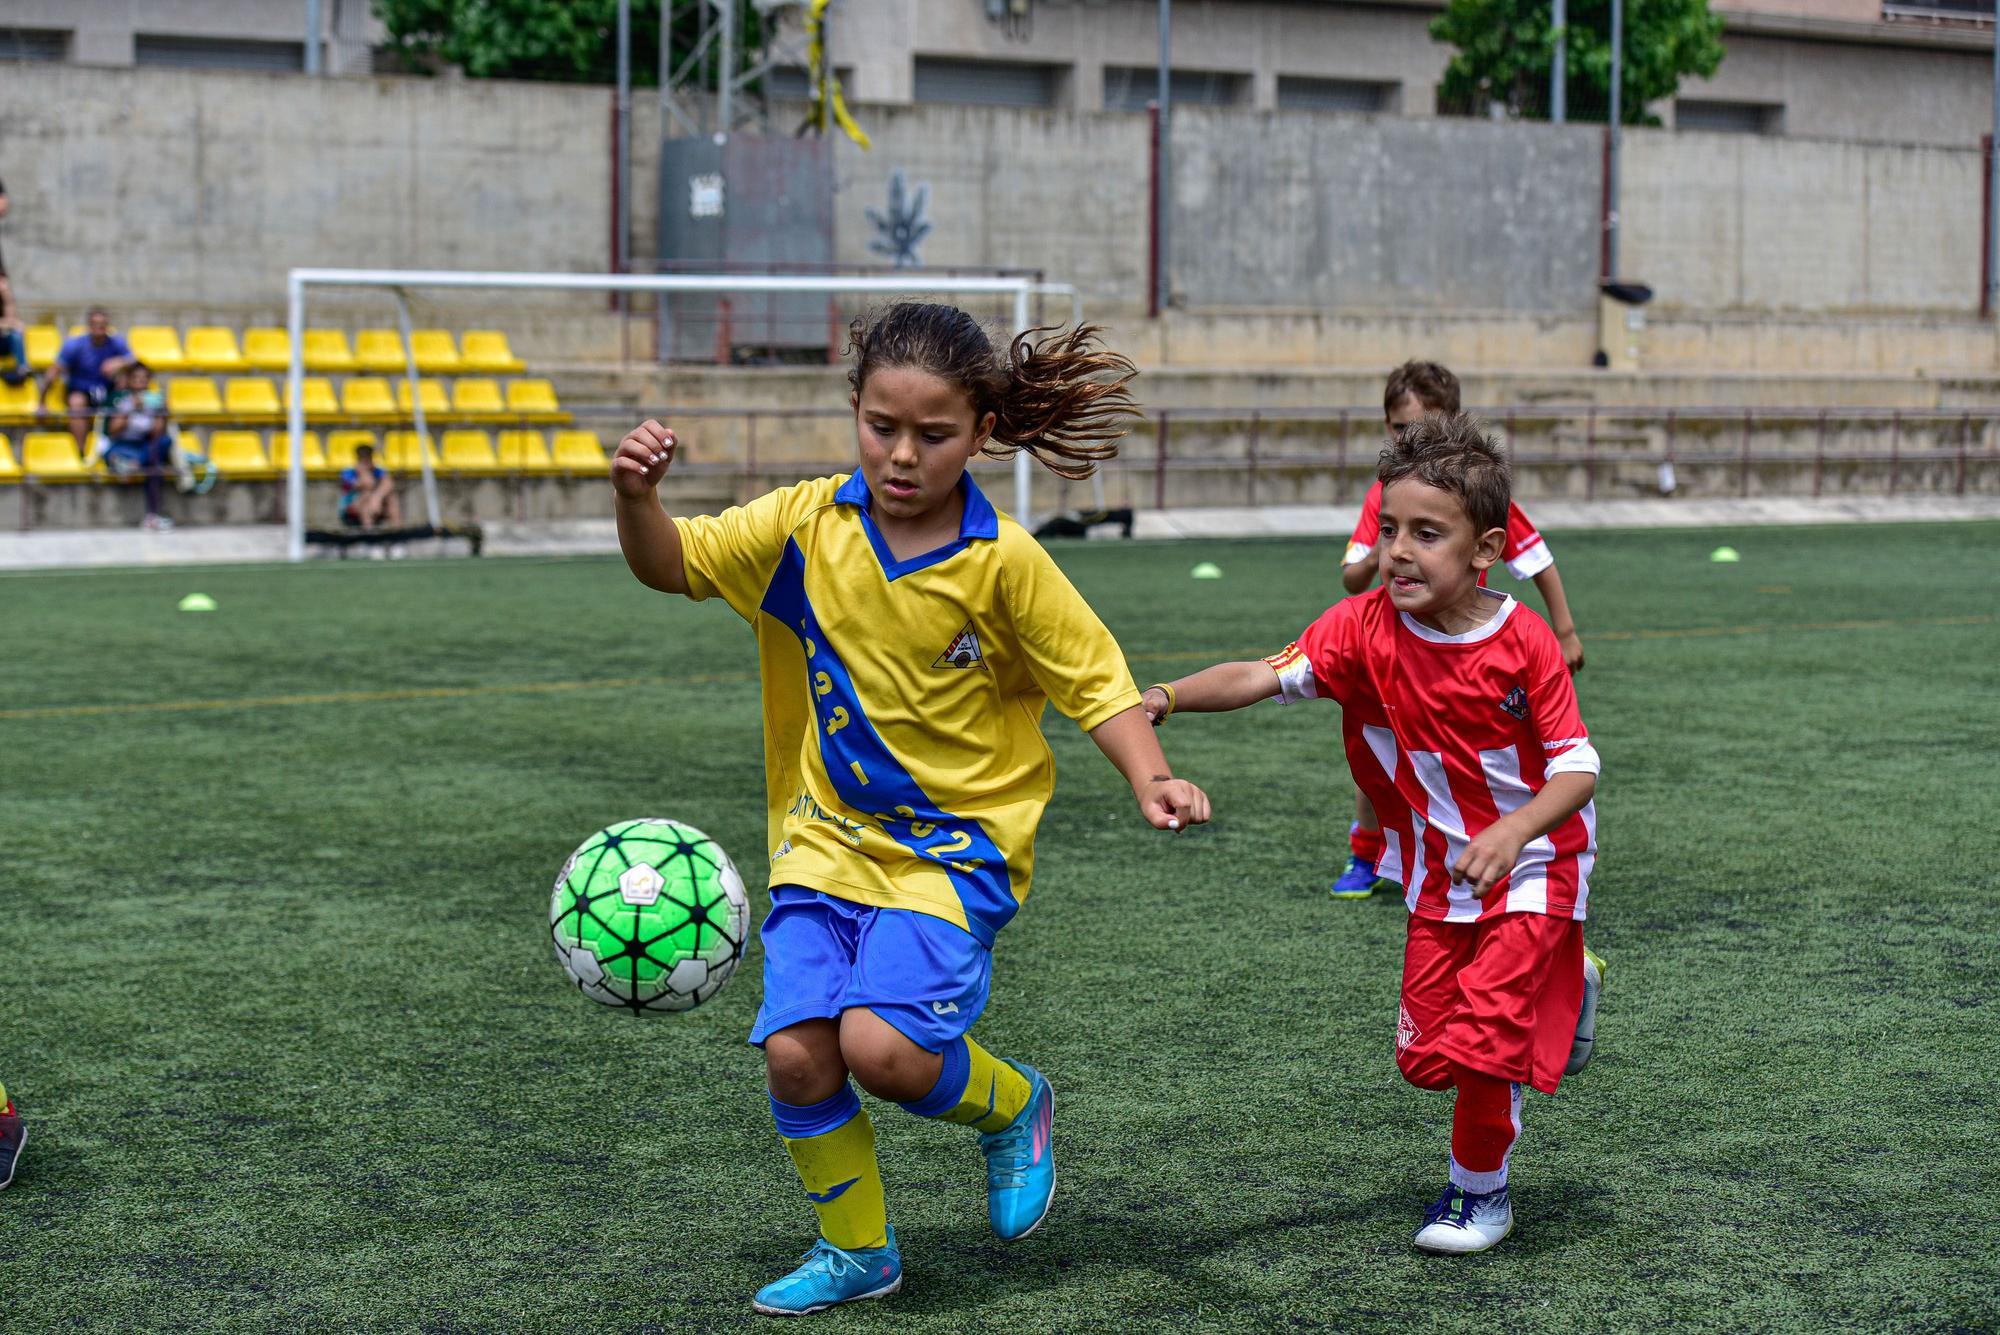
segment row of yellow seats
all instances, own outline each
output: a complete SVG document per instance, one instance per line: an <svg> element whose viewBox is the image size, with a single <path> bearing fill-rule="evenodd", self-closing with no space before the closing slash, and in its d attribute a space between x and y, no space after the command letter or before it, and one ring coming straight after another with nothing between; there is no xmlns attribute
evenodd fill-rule
<svg viewBox="0 0 2000 1335"><path fill-rule="evenodd" d="M434 470L449 473L601 473L608 467L608 456L594 431L560 430L547 439L540 431L502 431L494 435L482 430L444 431L440 442L425 436L422 446ZM323 443L318 432L303 433L301 455L309 475L326 477L353 465L357 447L367 444L376 450L378 463L394 471L416 472L422 468L416 432L388 431L380 440L370 431L342 430L328 433ZM0 434L0 482L13 482L25 474L49 482L94 480L108 475L84 463L69 432L26 432L18 462L6 436ZM281 477L289 464L289 437L283 432L272 432L267 453L264 437L256 431L215 430L202 443L205 453L225 478L253 480Z"/></svg>
<svg viewBox="0 0 2000 1335"><path fill-rule="evenodd" d="M565 424L572 416L561 408L550 380L516 378L503 387L492 378L464 377L449 385L439 380L419 380L417 393L426 417L488 423L517 422ZM203 376L180 376L164 382L169 412L184 422L233 421L249 424L276 423L284 418L290 403L288 391L281 397L279 383L262 377L239 377L218 382ZM412 411L408 379L390 381L384 377L347 378L338 397L328 377L307 377L302 380L304 410L309 421L350 420L381 423L409 421ZM15 386L0 385L0 422L26 423L36 419L35 387L31 381ZM57 381L48 388L42 404L48 413L65 414L66 400L63 386Z"/></svg>
<svg viewBox="0 0 2000 1335"><path fill-rule="evenodd" d="M190 327L185 343L171 326L135 326L123 334L137 356L158 371L231 372L288 370L292 343L287 329L259 326L246 330L240 347L234 330L218 326ZM412 332L411 349L421 375L485 374L510 376L526 369L501 330L467 330L459 340L447 329L425 329ZM359 331L352 344L342 329L308 329L304 336L303 359L307 369L318 373L401 372L408 369L399 331L379 328ZM56 327L38 324L24 331L29 364L41 369L54 364L62 339ZM85 332L76 326L70 334Z"/></svg>

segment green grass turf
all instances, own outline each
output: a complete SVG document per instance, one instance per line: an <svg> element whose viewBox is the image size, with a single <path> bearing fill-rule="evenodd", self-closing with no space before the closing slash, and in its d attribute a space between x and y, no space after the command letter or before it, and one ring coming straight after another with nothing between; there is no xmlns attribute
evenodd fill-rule
<svg viewBox="0 0 2000 1335"><path fill-rule="evenodd" d="M1176 838L1143 829L1116 776L1066 720L1048 722L1061 770L1029 906L1001 940L984 1042L1048 1071L1060 1092L1060 1190L1045 1228L1011 1247L987 1236L978 1158L968 1133L873 1106L908 1285L897 1299L819 1318L820 1328L951 1332L1122 1329L1994 1329L2000 879L1994 874L1998 525L1560 535L1555 545L1590 655L1579 693L1605 763L1591 941L1610 962L1598 1061L1554 1099L1531 1095L1515 1161L1518 1231L1495 1253L1458 1261L1413 1254L1407 1237L1444 1177L1449 1100L1404 1086L1391 1062L1402 907L1328 902L1350 801L1330 705L1173 721L1169 755L1214 796L1215 824ZM757 1055L742 1043L760 995L758 952L712 1005L646 1022L592 1006L565 984L545 940L547 886L573 844L617 817L671 813L716 835L760 883L763 806L751 637L726 609L647 594L613 560L479 561L0 577L0 904L0 1069L32 1126L18 1181L0 1197L0 1329L691 1331L752 1326L747 1296L809 1244L813 1219L770 1128ZM1331 542L1062 546L1058 556L1125 642L1142 682L1282 644L1336 593ZM174 611L194 588L219 600L212 616ZM1222 582L1189 581L1196 560L1219 561Z"/></svg>

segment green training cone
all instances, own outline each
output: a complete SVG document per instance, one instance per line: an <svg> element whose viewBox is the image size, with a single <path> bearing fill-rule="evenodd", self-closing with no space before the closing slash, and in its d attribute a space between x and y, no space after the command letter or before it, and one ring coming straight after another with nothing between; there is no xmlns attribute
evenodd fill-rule
<svg viewBox="0 0 2000 1335"><path fill-rule="evenodd" d="M1710 553L1709 560L1713 563L1735 563L1740 562L1741 558L1739 554L1733 547L1722 546L1715 549Z"/></svg>
<svg viewBox="0 0 2000 1335"><path fill-rule="evenodd" d="M217 605L214 599L204 593L197 592L186 595L178 604L178 610L185 612L207 612L217 610Z"/></svg>
<svg viewBox="0 0 2000 1335"><path fill-rule="evenodd" d="M1219 565L1211 562L1203 562L1195 565L1190 572L1191 577L1198 580L1213 580L1222 578L1223 573Z"/></svg>

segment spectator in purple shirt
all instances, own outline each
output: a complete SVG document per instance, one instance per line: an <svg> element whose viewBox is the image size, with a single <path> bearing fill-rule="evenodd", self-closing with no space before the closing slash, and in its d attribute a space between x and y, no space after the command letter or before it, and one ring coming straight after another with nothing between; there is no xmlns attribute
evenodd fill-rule
<svg viewBox="0 0 2000 1335"><path fill-rule="evenodd" d="M87 333L71 337L62 346L55 366L65 383L69 415L69 427L81 454L86 450L93 418L108 400L115 377L136 359L124 338L110 332L108 314L101 308L92 308L87 317Z"/></svg>

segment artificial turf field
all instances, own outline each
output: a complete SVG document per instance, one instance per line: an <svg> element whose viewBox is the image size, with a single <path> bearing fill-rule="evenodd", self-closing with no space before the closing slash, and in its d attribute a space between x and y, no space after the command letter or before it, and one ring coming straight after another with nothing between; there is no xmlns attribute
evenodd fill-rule
<svg viewBox="0 0 2000 1335"><path fill-rule="evenodd" d="M1331 705L1172 720L1169 757L1214 798L1215 823L1177 838L1144 829L1119 778L1065 719L1047 720L1061 775L1027 908L1001 938L983 1042L1042 1067L1059 1091L1057 1201L1041 1231L1011 1246L990 1238L972 1135L870 1102L907 1275L901 1296L814 1318L819 1328L915 1331L1245 1330L1994 1329L2000 1320L1995 1052L2000 1023L1998 525L1563 534L1553 541L1589 654L1578 690L1604 764L1590 941L1610 963L1595 1063L1553 1099L1531 1094L1513 1161L1517 1232L1494 1252L1458 1261L1415 1254L1407 1238L1443 1182L1450 1102L1403 1085L1392 1063L1403 907L1328 901L1350 803ZM754 1326L748 1295L810 1244L813 1218L773 1132L748 1028L760 995L759 950L713 1004L645 1022L592 1006L565 982L546 942L548 886L571 846L614 818L669 813L732 849L762 907L763 791L751 636L729 611L645 592L615 559L491 560L0 576L0 903L0 1071L31 1127L18 1178L0 1197L0 1330L685 1331ZM1280 647L1338 592L1330 542L1061 545L1057 556L1124 643L1141 682ZM198 588L219 611L175 611Z"/></svg>

